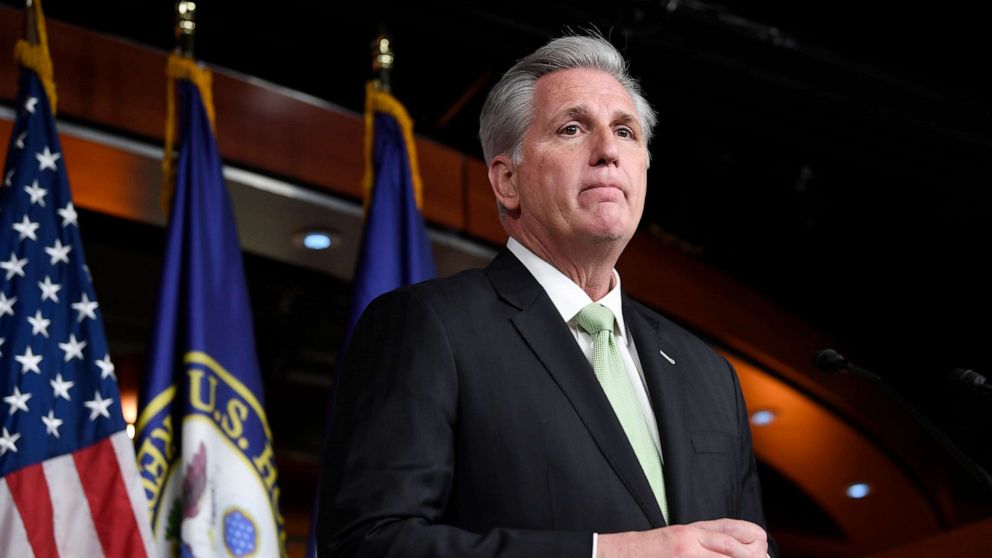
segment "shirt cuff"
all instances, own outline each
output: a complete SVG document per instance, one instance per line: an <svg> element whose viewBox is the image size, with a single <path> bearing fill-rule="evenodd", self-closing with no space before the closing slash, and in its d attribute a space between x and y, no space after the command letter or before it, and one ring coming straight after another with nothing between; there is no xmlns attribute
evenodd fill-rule
<svg viewBox="0 0 992 558"><path fill-rule="evenodd" d="M590 558L596 558L597 553L598 537L598 533L593 533L592 552L592 557Z"/></svg>

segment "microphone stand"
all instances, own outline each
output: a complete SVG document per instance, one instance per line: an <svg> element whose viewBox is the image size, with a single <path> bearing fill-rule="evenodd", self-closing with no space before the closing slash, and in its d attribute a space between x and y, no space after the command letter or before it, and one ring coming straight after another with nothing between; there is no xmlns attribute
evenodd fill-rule
<svg viewBox="0 0 992 558"><path fill-rule="evenodd" d="M905 410L924 430L935 441L984 488L987 495L992 497L992 477L987 470L961 450L953 441L920 412L907 400L884 382L880 376L851 363L833 349L824 349L816 352L814 364L819 370L829 374L838 373L847 373L869 379Z"/></svg>

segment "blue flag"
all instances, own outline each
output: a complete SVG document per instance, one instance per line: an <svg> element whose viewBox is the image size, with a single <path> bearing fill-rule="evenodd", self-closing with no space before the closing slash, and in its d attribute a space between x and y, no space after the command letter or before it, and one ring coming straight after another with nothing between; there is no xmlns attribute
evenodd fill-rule
<svg viewBox="0 0 992 558"><path fill-rule="evenodd" d="M17 50L22 64L16 115L0 186L0 398L0 533L4 533L0 554L15 556L53 556L58 554L147 556L151 546L145 503L121 409L119 391L102 324L102 316L84 256L76 212L72 202L65 165L45 82L54 90L50 74L44 81L22 54L33 49L34 60L49 58L44 42L32 46L22 41Z"/></svg>
<svg viewBox="0 0 992 558"><path fill-rule="evenodd" d="M178 162L156 318L138 426L138 461L150 507L153 531L161 556L285 556L285 542L271 433L266 418L260 373L254 345L252 319L235 222L222 174L222 166L201 89L189 79L177 79L180 130ZM179 66L189 75L203 72L197 82L209 84L209 75L190 60L177 57L170 61L170 75Z"/></svg>
<svg viewBox="0 0 992 558"><path fill-rule="evenodd" d="M370 302L380 295L400 287L436 277L435 266L424 222L418 207L420 184L411 120L403 106L390 94L376 90L371 83L367 86L366 109L366 174L367 202L362 241L355 272L353 297L341 353L342 359L359 318ZM315 499L307 558L316 557L315 532L319 502Z"/></svg>
<svg viewBox="0 0 992 558"><path fill-rule="evenodd" d="M371 135L371 152L367 154L366 181L371 189L368 196L362 241L354 276L354 292L345 341L345 348L353 329L366 306L378 296L394 289L432 278L437 275L423 219L418 208L420 181L414 148L411 120L402 105L388 93L375 90L370 84L367 90L366 117L366 133Z"/></svg>

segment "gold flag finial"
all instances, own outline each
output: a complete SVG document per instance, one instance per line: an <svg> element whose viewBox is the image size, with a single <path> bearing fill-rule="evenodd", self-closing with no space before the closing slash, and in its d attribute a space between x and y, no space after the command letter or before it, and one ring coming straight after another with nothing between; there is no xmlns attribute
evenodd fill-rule
<svg viewBox="0 0 992 558"><path fill-rule="evenodd" d="M34 70L41 81L48 97L49 104L52 114L56 114L57 98L54 82L51 57L49 52L45 20L40 0L26 0L24 18L24 37L15 44L15 60L24 67Z"/></svg>
<svg viewBox="0 0 992 558"><path fill-rule="evenodd" d="M390 74L395 58L391 45L391 39L385 34L379 34L372 43L372 67L374 75L373 82L377 90L388 92L390 91Z"/></svg>
<svg viewBox="0 0 992 558"><path fill-rule="evenodd" d="M179 0L176 4L176 24L175 28L176 42L176 52L186 57L193 58L193 53L194 39L196 27L195 17L196 9L196 3L190 0Z"/></svg>

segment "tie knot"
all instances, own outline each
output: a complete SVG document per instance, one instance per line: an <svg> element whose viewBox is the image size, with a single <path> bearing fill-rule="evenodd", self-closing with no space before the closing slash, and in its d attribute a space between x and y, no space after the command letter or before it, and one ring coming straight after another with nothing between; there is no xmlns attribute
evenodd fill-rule
<svg viewBox="0 0 992 558"><path fill-rule="evenodd" d="M579 326L590 335L593 336L603 331L614 332L614 316L610 309L598 303L590 303L583 308L577 315L576 321Z"/></svg>

